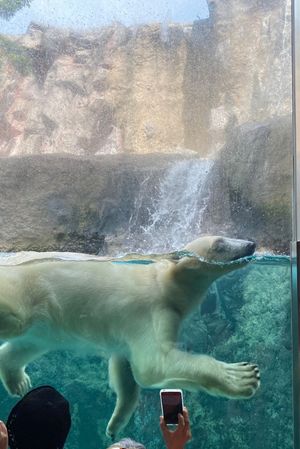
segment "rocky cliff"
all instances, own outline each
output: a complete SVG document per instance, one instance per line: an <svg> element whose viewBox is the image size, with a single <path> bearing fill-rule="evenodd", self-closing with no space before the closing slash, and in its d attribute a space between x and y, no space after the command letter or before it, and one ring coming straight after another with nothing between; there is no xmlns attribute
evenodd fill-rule
<svg viewBox="0 0 300 449"><path fill-rule="evenodd" d="M123 250L126 238L135 244L128 249L148 249L144 237L156 230L166 241L169 234L175 237L174 223L188 240L202 232L226 233L233 236L254 238L260 246L287 252L291 234L291 194L292 155L291 129L290 8L289 0L217 0L209 3L210 17L206 20L197 20L192 24L146 25L128 28L119 24L84 33L50 28L32 24L26 34L18 37L0 36L0 210L0 250L70 250L88 252L116 253ZM215 164L208 174L199 167L199 156L215 159ZM183 166L177 166L177 161L183 157L187 161ZM180 178L188 181L187 185L176 182ZM202 184L208 178L206 193Z"/></svg>
<svg viewBox="0 0 300 449"><path fill-rule="evenodd" d="M137 153L162 152L193 150L203 156L222 146L228 133L234 126L249 121L260 121L275 115L287 114L290 110L290 8L288 0L263 1L229 0L217 0L209 3L210 17L206 20L198 20L189 25L171 24L167 25L153 24L127 28L118 23L92 32L80 33L32 24L25 35L17 37L0 36L0 156L53 153L69 153L83 156L104 153L133 152Z"/></svg>

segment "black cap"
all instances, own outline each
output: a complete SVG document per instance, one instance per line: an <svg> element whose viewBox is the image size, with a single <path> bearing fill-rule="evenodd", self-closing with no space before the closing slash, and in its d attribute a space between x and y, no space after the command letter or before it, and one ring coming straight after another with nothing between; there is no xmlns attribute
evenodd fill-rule
<svg viewBox="0 0 300 449"><path fill-rule="evenodd" d="M71 424L71 420L68 401L56 390L50 386L42 386L29 392L15 405L11 411L7 421L7 425L9 440L9 445L11 449L62 449L66 440Z"/></svg>

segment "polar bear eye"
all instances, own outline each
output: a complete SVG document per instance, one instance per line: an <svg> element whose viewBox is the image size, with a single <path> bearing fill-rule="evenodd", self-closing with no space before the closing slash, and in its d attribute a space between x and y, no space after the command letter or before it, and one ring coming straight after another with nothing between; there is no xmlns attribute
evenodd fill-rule
<svg viewBox="0 0 300 449"><path fill-rule="evenodd" d="M226 250L226 244L224 239L220 238L221 239L216 240L213 245L213 251L217 252L218 253L222 252Z"/></svg>

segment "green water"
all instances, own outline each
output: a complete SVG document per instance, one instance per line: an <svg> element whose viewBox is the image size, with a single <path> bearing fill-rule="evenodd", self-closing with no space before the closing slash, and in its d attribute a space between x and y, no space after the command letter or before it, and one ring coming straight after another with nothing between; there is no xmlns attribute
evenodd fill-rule
<svg viewBox="0 0 300 449"><path fill-rule="evenodd" d="M226 362L250 361L258 363L261 371L261 388L252 399L235 401L211 397L204 393L184 393L184 400L190 411L193 439L187 447L191 449L267 449L281 448L288 449L292 447L292 425L291 372L292 358L290 330L290 270L288 257L265 256L254 259L251 264L220 279L208 292L206 301L184 324L178 346L188 351L206 353ZM114 395L108 386L107 361L91 356L82 357L70 352L48 354L30 365L27 370L31 377L33 385L51 384L60 390L70 401L72 410L72 428L66 445L66 449L100 449L110 445L104 431L114 407ZM137 411L127 427L120 436L129 436L141 442L149 449L164 448L158 425L160 410L158 391L143 390ZM16 399L10 398L1 385L1 416L4 421Z"/></svg>

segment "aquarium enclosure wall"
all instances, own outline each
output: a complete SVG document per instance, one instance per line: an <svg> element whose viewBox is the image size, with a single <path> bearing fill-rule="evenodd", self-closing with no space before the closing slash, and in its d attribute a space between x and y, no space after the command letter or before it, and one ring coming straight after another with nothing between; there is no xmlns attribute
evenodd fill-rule
<svg viewBox="0 0 300 449"><path fill-rule="evenodd" d="M105 449L113 442L105 433L117 398L109 383L108 360L113 350L125 361L129 377L121 377L125 397L137 383L141 388L140 398L130 419L113 438L115 442L126 436L144 444L147 449L165 448L159 426L160 407L159 388L182 388L191 423L193 437L186 447L192 449L299 449L299 313L297 292L300 230L299 204L299 116L300 6L298 0L174 0L84 0L0 0L0 320L3 303L30 318L25 331L13 338L0 327L1 343L16 346L35 332L37 345L48 338L43 354L26 361L32 386L53 385L71 402L72 426L65 447L69 449ZM210 395L201 383L198 364L194 372L197 381L182 383L181 358L174 363L165 362L174 354L182 354L182 360L199 361L199 353L229 364L249 361L249 365L235 365L245 384L252 378L252 398L244 394ZM59 314L73 285L81 285L94 268L85 268L69 282L65 277L64 266L92 267L86 259L93 258L100 303L90 301L93 282L83 292L74 288L71 300L79 304L81 313ZM28 270L37 273L44 269L43 289L62 287L52 303L36 292L36 282L7 297L5 288L13 272L18 286ZM255 242L255 254L233 254L223 239L205 251L185 248L188 243L204 235ZM0 419L5 420L18 398L10 394L15 391L16 377L24 375L22 369L13 371L11 386L0 381ZM167 294L181 328L165 343L158 334L162 326L173 326L172 318L150 313L165 300ZM200 277L194 277L179 294L165 273L174 280L184 263L197 269ZM199 300L185 317L179 304L192 304L190 290L196 297L211 269L225 274L209 281L204 301ZM5 383L9 366L17 365L16 350L6 357L0 345L0 375ZM46 302L47 306L39 316L27 297ZM141 369L136 369L136 346L144 339ZM244 368L254 365L260 370L260 386L256 392L257 380ZM57 262L60 282L45 283ZM174 374L169 383L157 374L174 366ZM110 313L110 319L100 326L103 313ZM142 382L154 373L158 382ZM226 375L221 369L219 384L224 385ZM162 358L154 348L167 348ZM145 329L154 331L150 340ZM232 260L247 255L243 262ZM119 329L111 330L117 320ZM101 345L94 337L101 335Z"/></svg>

